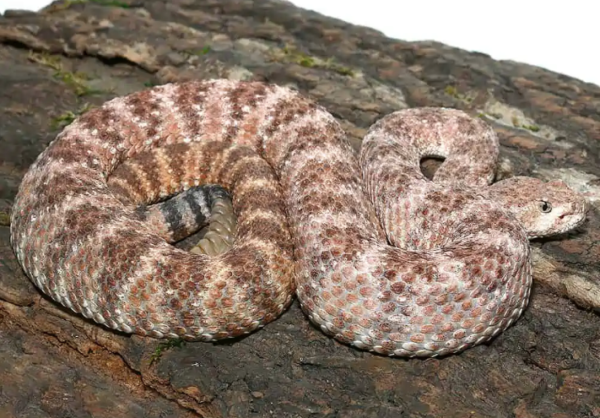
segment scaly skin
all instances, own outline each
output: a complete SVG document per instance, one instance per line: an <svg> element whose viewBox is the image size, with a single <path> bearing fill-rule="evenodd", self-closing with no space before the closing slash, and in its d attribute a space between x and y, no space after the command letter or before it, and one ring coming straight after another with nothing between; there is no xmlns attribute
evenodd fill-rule
<svg viewBox="0 0 600 418"><path fill-rule="evenodd" d="M527 231L541 232L526 223L543 224L544 234L570 229L584 221L585 203L573 193L520 196L530 203L513 211L510 185L490 187L498 152L497 138L485 123L454 110L425 108L394 113L375 124L365 139L359 163L336 120L323 109L289 89L258 83L219 80L166 85L116 99L82 116L65 129L32 166L24 178L13 209L11 235L18 260L32 281L54 300L108 327L131 333L209 341L249 333L276 318L290 304L295 288L303 310L325 333L359 348L396 356L436 356L460 351L494 337L517 319L527 304L532 279ZM198 184L219 184L231 192L237 222L236 236L232 248L213 257L176 250L135 215L136 204L149 204ZM433 154L447 157L432 183L419 172L419 157ZM530 209L542 199L551 200L553 210L535 219ZM121 170L122 187L109 188L108 181ZM143 173L124 168L134 159Z"/></svg>

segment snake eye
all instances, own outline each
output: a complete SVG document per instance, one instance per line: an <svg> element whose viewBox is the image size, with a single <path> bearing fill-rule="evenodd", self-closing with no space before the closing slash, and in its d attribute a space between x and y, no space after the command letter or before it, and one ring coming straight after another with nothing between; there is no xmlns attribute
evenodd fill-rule
<svg viewBox="0 0 600 418"><path fill-rule="evenodd" d="M542 212L544 213L548 213L552 211L552 206L550 202L543 200L542 199L539 203L539 207Z"/></svg>

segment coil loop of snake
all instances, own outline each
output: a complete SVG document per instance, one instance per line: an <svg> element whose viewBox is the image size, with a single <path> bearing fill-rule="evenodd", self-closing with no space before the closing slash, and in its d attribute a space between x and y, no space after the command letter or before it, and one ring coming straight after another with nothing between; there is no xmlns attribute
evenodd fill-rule
<svg viewBox="0 0 600 418"><path fill-rule="evenodd" d="M370 128L357 158L337 121L322 108L290 89L262 83L209 80L159 86L112 100L78 118L58 135L25 174L12 211L11 242L21 266L36 286L60 304L115 330L159 338L170 337L209 341L247 334L277 318L290 304L295 292L306 315L325 333L358 348L392 356L423 357L455 353L492 338L513 323L527 306L531 284L530 238L560 233L576 228L585 218L586 202L560 181L547 182L516 176L491 185L499 153L498 137L486 123L457 110L438 108L407 109L385 116ZM209 222L209 233L194 251L184 251L171 244ZM419 162L428 155L446 158L431 182L420 172Z"/></svg>

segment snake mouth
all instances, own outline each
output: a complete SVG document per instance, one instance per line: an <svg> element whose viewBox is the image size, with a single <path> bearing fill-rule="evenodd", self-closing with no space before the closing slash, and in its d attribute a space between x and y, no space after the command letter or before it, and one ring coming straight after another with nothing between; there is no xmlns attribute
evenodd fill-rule
<svg viewBox="0 0 600 418"><path fill-rule="evenodd" d="M562 228L558 229L553 235L554 236L562 234L569 232L574 232L576 233L575 229L581 227L585 222L587 218L586 216L579 217L574 214L563 214L558 217L558 219L563 220L567 220L567 221L571 218L570 222L565 222Z"/></svg>
<svg viewBox="0 0 600 418"><path fill-rule="evenodd" d="M563 223L564 223L564 227L561 229L561 233L571 229L576 228L580 226L587 220L587 215L590 205L584 200L572 203L569 209L558 215L557 219Z"/></svg>

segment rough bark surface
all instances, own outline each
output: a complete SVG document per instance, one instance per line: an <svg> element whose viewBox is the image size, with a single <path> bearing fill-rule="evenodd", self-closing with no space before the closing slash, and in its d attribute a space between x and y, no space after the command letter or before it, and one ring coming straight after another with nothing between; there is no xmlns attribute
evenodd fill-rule
<svg viewBox="0 0 600 418"><path fill-rule="evenodd" d="M387 38L380 33L308 12L282 1L218 0L74 0L55 3L40 13L8 12L0 19L0 242L0 417L435 417L600 417L600 233L597 209L600 192L600 87L544 70L430 42L409 43ZM367 128L381 116L401 108L423 106L453 106L488 120L500 135L502 164L497 177L525 174L549 180L561 179L588 197L592 205L586 225L563 237L534 241L534 288L529 307L519 322L490 343L444 359L414 360L389 359L341 345L311 326L295 303L280 319L246 338L217 344L169 342L114 333L71 313L44 297L24 276L9 245L8 213L23 173L64 124L74 116L113 97L167 82L218 77L261 80L292 86L321 103L342 122L357 149Z"/></svg>

